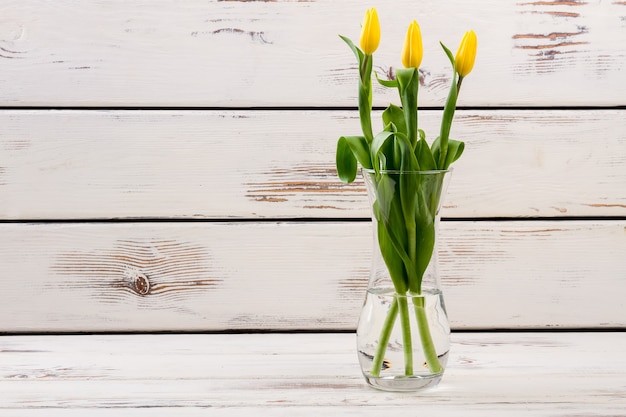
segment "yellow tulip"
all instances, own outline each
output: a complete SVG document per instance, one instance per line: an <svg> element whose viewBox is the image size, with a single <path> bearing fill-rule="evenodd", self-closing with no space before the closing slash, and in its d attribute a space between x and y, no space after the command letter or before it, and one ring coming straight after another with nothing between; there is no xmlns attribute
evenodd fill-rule
<svg viewBox="0 0 626 417"><path fill-rule="evenodd" d="M361 31L360 41L360 45L363 51L367 55L372 55L379 46L380 38L380 25L376 9L372 8L367 10L364 19Z"/></svg>
<svg viewBox="0 0 626 417"><path fill-rule="evenodd" d="M402 51L402 63L405 68L418 68L421 63L423 55L423 50L421 32L418 23L414 20L409 26L407 32L405 42Z"/></svg>
<svg viewBox="0 0 626 417"><path fill-rule="evenodd" d="M461 42L455 58L455 69L460 77L464 77L472 71L475 60L477 48L477 38L474 31L472 30L466 32Z"/></svg>

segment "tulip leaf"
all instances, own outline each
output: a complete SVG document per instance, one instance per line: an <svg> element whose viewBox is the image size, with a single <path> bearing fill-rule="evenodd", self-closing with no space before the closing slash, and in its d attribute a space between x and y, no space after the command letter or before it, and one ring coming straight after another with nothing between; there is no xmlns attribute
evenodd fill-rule
<svg viewBox="0 0 626 417"><path fill-rule="evenodd" d="M409 88L411 83L414 82L415 76L416 71L417 73L417 68L403 68L396 71L396 78L401 89L405 89ZM419 81L419 77L417 80Z"/></svg>
<svg viewBox="0 0 626 417"><path fill-rule="evenodd" d="M391 122L396 128L396 130L405 134L406 134L406 125L403 110L399 107L391 103L387 108L382 115L383 122L385 126L389 125Z"/></svg>
<svg viewBox="0 0 626 417"><path fill-rule="evenodd" d="M372 55L365 55L363 51L356 46L349 38L339 35L342 40L348 45L355 55L358 61L359 67L359 93L358 102L360 121L363 133L368 141L370 143L373 137L371 123L372 93L371 83L372 61Z"/></svg>
<svg viewBox="0 0 626 417"><path fill-rule="evenodd" d="M442 47L447 56L450 61L453 68L454 68L455 64L455 60L454 56L450 50L441 42L440 43L440 44Z"/></svg>
<svg viewBox="0 0 626 417"><path fill-rule="evenodd" d="M421 289L421 284L423 276L429 264L433 254L435 239L435 229L434 218L428 210L427 201L429 193L430 184L417 194L418 211L420 214L414 217L416 222L415 226L416 230L415 237L416 257L414 266L417 279L414 281L410 281L410 290L418 293Z"/></svg>
<svg viewBox="0 0 626 417"><path fill-rule="evenodd" d="M375 136L371 146L371 151L373 162L373 167L377 173L380 169L380 155L382 152L384 147L389 139L394 137L395 133L392 131L384 131L379 133Z"/></svg>
<svg viewBox="0 0 626 417"><path fill-rule="evenodd" d="M379 211L380 216L381 214L380 220L384 223L389 224L392 209L392 205L394 201L395 189L396 182L390 175L385 173L380 175L376 183L376 201Z"/></svg>
<svg viewBox="0 0 626 417"><path fill-rule="evenodd" d="M417 159L414 153L412 145L409 139L405 134L398 132L396 135L397 143L399 147L399 153L401 157L400 168L401 171L416 171L421 170Z"/></svg>
<svg viewBox="0 0 626 417"><path fill-rule="evenodd" d="M459 159L463 152L465 146L464 142L458 141L453 139L449 139L447 153L445 161L443 165L438 168L446 171L450 166L450 165ZM432 144L432 152L433 156L437 161L441 156L441 142L439 136Z"/></svg>
<svg viewBox="0 0 626 417"><path fill-rule="evenodd" d="M441 154L441 138L437 137L433 142L431 146L431 151L435 160L435 161L439 161ZM438 167L439 169L443 169L443 167Z"/></svg>
<svg viewBox="0 0 626 417"><path fill-rule="evenodd" d="M447 158L449 135L455 112L458 95L457 80L457 73L454 71L453 77L450 89L444 108L441 123L440 134L439 138L440 142L439 146L440 150L438 159L436 159L439 169L446 169L444 168Z"/></svg>
<svg viewBox="0 0 626 417"><path fill-rule="evenodd" d="M396 79L390 80L386 80L380 79L377 73L375 73L376 78L379 84L383 85L383 86L391 88L395 88L398 86L398 82Z"/></svg>
<svg viewBox="0 0 626 417"><path fill-rule="evenodd" d="M417 188L417 183L419 180L419 174L407 174L405 175L400 175L399 184L399 198L402 210L403 222L402 227L407 236L408 245L406 248L410 260L414 263L416 256L416 248L414 244L416 231L416 217L415 213L418 195ZM409 279L409 286L412 281L416 279Z"/></svg>
<svg viewBox="0 0 626 417"><path fill-rule="evenodd" d="M350 39L344 36L340 35L338 36L348 45L355 55L360 64L362 62L365 55Z"/></svg>
<svg viewBox="0 0 626 417"><path fill-rule="evenodd" d="M378 180L376 190L376 202L377 208L376 213L379 224L378 237L383 239L383 246L380 246L385 263L389 265L390 273L393 271L396 278L392 277L395 285L401 285L395 289L402 291L406 289L408 285L406 273L411 273L412 269L411 264L411 259L406 251L407 245L407 237L404 231L404 218L397 189L398 183L396 174L383 173ZM401 261L404 271L398 265Z"/></svg>
<svg viewBox="0 0 626 417"><path fill-rule="evenodd" d="M425 171L433 170L437 169L437 165L431 149L423 136L418 141L415 150L415 155L419 164L419 169Z"/></svg>
<svg viewBox="0 0 626 417"><path fill-rule="evenodd" d="M354 156L361 165L366 169L372 169L370 151L368 142L364 136L345 136L339 139L341 140L345 140L349 146Z"/></svg>
<svg viewBox="0 0 626 417"><path fill-rule="evenodd" d="M336 155L336 167L338 176L343 183L352 183L356 177L357 171L357 160L348 142L345 137L341 137L338 141Z"/></svg>
<svg viewBox="0 0 626 417"><path fill-rule="evenodd" d="M395 289L398 294L402 294L406 293L408 285L408 280L405 273L404 264L401 256L396 251L387 224L383 220L377 202L373 206L378 226L377 231L379 247L384 261L388 268L389 274L392 280Z"/></svg>
<svg viewBox="0 0 626 417"><path fill-rule="evenodd" d="M416 147L418 132L417 133L418 123L418 105L419 73L417 68L404 68L396 71L396 78L398 81L398 88L406 125L407 133L412 149Z"/></svg>
<svg viewBox="0 0 626 417"><path fill-rule="evenodd" d="M449 139L448 146L448 152L446 158L446 163L443 168L447 170L450 165L460 158L464 150L465 145L464 142L459 141L451 139Z"/></svg>

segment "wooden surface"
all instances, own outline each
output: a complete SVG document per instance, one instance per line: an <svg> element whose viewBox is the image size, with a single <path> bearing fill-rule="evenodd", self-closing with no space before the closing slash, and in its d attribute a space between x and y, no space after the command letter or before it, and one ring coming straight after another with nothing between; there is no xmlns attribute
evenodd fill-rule
<svg viewBox="0 0 626 417"><path fill-rule="evenodd" d="M372 244L370 222L288 222L179 222L137 223L4 224L0 224L0 276L4 278L0 307L0 328L7 332L86 331L242 330L297 329L318 330L354 330L366 289ZM623 275L626 265L626 221L479 221L454 221L441 224L440 266L444 293L453 328L613 328L626 326L626 282Z"/></svg>
<svg viewBox="0 0 626 417"><path fill-rule="evenodd" d="M235 110L207 111L196 110L138 111L108 110L0 110L0 218L6 219L215 218L347 218L370 216L363 181L347 187L335 176L334 155L338 136L360 131L357 111ZM456 164L443 212L443 217L515 217L626 216L626 128L626 110L459 110L451 133L467 142L465 156ZM437 131L441 111L430 110L420 114L421 126L429 132Z"/></svg>
<svg viewBox="0 0 626 417"><path fill-rule="evenodd" d="M622 333L535 333L453 334L450 361L442 382L438 388L418 394L380 392L367 387L360 373L354 347L355 334L167 335L86 336L28 336L0 338L0 413L3 417L110 416L303 416L375 416L399 414L441 416L549 416L560 417L583 416L622 416L626 407L626 336Z"/></svg>
<svg viewBox="0 0 626 417"><path fill-rule="evenodd" d="M145 330L304 329L352 329L366 283L371 240L367 222L368 210L363 183L345 186L336 179L333 160L338 135L359 133L356 106L357 74L353 56L337 34L357 39L364 6L361 1L146 1L6 0L0 6L0 332ZM394 0L378 4L384 34L374 67L381 76L397 65L406 23L414 17L421 22L425 48L420 95L421 122L431 141L435 134L450 75L439 40L455 50L464 31L472 27L479 36L479 52L474 71L464 83L452 136L467 142L466 154L456 166L443 215L456 221L442 225L441 271L454 328L623 328L626 197L625 71L626 5L619 1L422 1ZM374 103L380 107L397 100L394 93L377 87Z"/></svg>
<svg viewBox="0 0 626 417"><path fill-rule="evenodd" d="M626 51L626 1L396 0L367 5L357 0L259 1L173 0L3 0L0 5L0 334L0 416L264 416L373 415L622 417L626 408L626 332L626 282ZM475 29L480 42L474 72L464 83L452 136L467 143L465 155L456 167L443 214L439 255L447 306L454 329L481 329L481 333L454 333L451 363L440 389L417 395L380 393L366 388L358 370L353 334L323 332L354 329L367 279L371 246L367 203L362 182L349 186L338 183L333 166L337 137L359 132L356 106L357 74L354 57L337 35L357 38L365 7L377 6L384 34L373 67L383 78L397 67L406 25L415 17L424 35L420 122L430 141L435 137L451 74L439 40L455 51L465 29ZM200 334L41 336L34 333L63 332L225 331L271 331L266 334ZM376 86L374 102L379 108L397 100L395 93ZM505 333L493 329L569 329L571 333Z"/></svg>
<svg viewBox="0 0 626 417"><path fill-rule="evenodd" d="M8 105L133 106L355 106L356 85L354 57L338 37L339 33L357 40L365 7L360 0L252 1L187 0L182 4L169 0L83 1L4 0L2 4L0 42L3 65L0 80L0 100ZM394 0L377 2L382 28L382 41L374 63L381 75L400 64L400 52L408 24L413 19L420 21L424 42L422 105L443 105L450 76L449 63L439 45L440 40L455 51L464 32L473 27L479 38L479 54L471 82L465 83L461 105L520 106L624 105L626 85L621 81L626 74L624 47L626 6L622 0L558 1L483 0L479 2ZM374 102L385 106L396 94L379 92Z"/></svg>

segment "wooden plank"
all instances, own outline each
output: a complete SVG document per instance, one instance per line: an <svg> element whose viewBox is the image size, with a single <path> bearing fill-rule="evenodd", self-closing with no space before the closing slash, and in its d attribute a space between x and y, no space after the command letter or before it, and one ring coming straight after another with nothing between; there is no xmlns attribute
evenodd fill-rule
<svg viewBox="0 0 626 417"><path fill-rule="evenodd" d="M0 413L4 416L111 416L115 415L142 416L150 415L213 416L317 416L325 412L341 416L380 416L418 410L431 416L619 416L626 406L626 333L501 333L453 334L450 361L442 382L438 388L414 395L380 392L366 387L357 363L353 334L147 335L108 336L1 337L0 345Z"/></svg>
<svg viewBox="0 0 626 417"><path fill-rule="evenodd" d="M334 166L336 141L340 135L359 134L357 111L84 111L4 110L0 116L0 219L188 218L287 218L310 217L341 218L370 216L362 181L349 186L339 183ZM549 111L545 110L458 110L452 134L468 142L465 156L457 163L443 213L445 217L587 216L626 216L626 178L622 168L626 163L626 130L624 126L624 110ZM431 139L436 133L441 115L439 111L424 111L419 120Z"/></svg>
<svg viewBox="0 0 626 417"><path fill-rule="evenodd" d="M174 223L138 223L0 224L0 332L153 331L355 329L366 287L371 253L371 231L369 222L316 222ZM446 302L453 328L625 328L626 306L623 295L626 290L623 272L626 268L626 221L559 221L465 222L457 221L442 223L439 255Z"/></svg>
<svg viewBox="0 0 626 417"><path fill-rule="evenodd" d="M183 5L169 0L102 1L77 2L73 1L7 0L2 5L1 56L3 63L0 79L0 104L27 106L351 106L356 104L356 73L354 56L336 35L342 34L357 40L365 5L359 0L261 1L188 0ZM464 31L473 28L479 36L479 54L471 81L466 82L460 105L519 106L625 105L626 54L622 45L626 35L624 2L483 0L479 2L425 0L417 3L410 0L397 0L378 4L383 36L374 66L381 75L400 65L399 55L409 21L419 20L424 38L422 105L443 105L450 76L449 63L439 45L441 40L455 51ZM386 105L396 94L378 89L375 100L378 105Z"/></svg>

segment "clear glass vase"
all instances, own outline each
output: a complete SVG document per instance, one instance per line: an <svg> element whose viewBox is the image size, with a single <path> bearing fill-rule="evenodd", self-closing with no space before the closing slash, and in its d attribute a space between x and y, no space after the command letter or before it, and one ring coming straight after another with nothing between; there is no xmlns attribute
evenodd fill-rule
<svg viewBox="0 0 626 417"><path fill-rule="evenodd" d="M372 210L373 240L373 252L369 283L357 330L357 347L360 366L368 384L379 389L391 391L415 391L436 386L443 376L450 348L450 329L440 285L437 267L437 237L440 218L439 211L450 175L450 171L425 171L407 172L362 170Z"/></svg>

